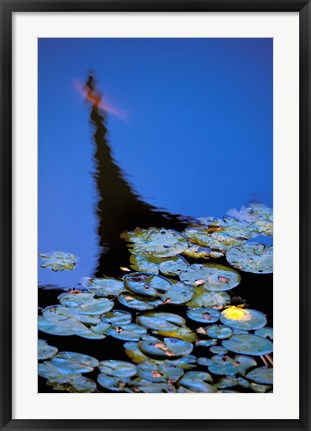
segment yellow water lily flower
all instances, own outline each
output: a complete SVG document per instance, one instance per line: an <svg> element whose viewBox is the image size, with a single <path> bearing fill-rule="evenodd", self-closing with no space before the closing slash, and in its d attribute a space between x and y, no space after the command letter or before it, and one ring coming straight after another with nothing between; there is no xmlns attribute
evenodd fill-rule
<svg viewBox="0 0 311 431"><path fill-rule="evenodd" d="M228 306L222 313L225 318L231 320L247 321L252 319L252 316L250 312L245 309L238 306Z"/></svg>

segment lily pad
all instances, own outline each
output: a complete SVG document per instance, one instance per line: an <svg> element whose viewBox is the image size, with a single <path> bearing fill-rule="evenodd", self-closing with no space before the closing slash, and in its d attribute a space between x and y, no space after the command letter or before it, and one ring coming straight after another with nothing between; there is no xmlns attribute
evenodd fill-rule
<svg viewBox="0 0 311 431"><path fill-rule="evenodd" d="M72 270L75 268L77 261L78 258L74 254L57 251L50 254L39 254L39 258L40 256L45 262L40 266L43 268L50 268L54 271Z"/></svg>
<svg viewBox="0 0 311 431"><path fill-rule="evenodd" d="M88 289L90 292L95 294L95 296L100 297L118 296L121 292L125 290L123 281L118 280L113 278L103 277L105 278L96 278L91 280L89 284Z"/></svg>
<svg viewBox="0 0 311 431"><path fill-rule="evenodd" d="M138 342L126 342L124 345L126 355L136 364L138 364L147 360L148 360L148 357L142 353L138 346Z"/></svg>
<svg viewBox="0 0 311 431"><path fill-rule="evenodd" d="M120 378L127 378L132 377L136 375L137 369L136 365L133 364L129 362L116 360L104 360L106 361L101 361L99 364L99 368L100 372L109 376Z"/></svg>
<svg viewBox="0 0 311 431"><path fill-rule="evenodd" d="M273 345L271 341L262 337L257 336L252 334L248 334L246 335L242 334L240 335L233 335L230 339L222 341L222 345L227 349L236 353L241 354L248 354L256 356L268 354L273 351Z"/></svg>
<svg viewBox="0 0 311 431"><path fill-rule="evenodd" d="M206 259L206 260L210 258L219 258L223 256L224 254L223 252L215 251L208 247L199 246L199 245L192 244L189 248L184 251L183 254L184 255L193 259Z"/></svg>
<svg viewBox="0 0 311 431"><path fill-rule="evenodd" d="M126 232L121 235L121 238L130 243L130 250L133 254L157 257L167 257L174 256L181 253L188 248L188 241L182 234L173 230L161 229L156 228L142 229L138 228L131 232Z"/></svg>
<svg viewBox="0 0 311 431"><path fill-rule="evenodd" d="M130 259L131 268L135 270L135 271L158 275L159 271L159 264L149 259L147 258L149 257L139 255L131 254Z"/></svg>
<svg viewBox="0 0 311 431"><path fill-rule="evenodd" d="M157 338L149 336L139 342L138 346L142 353L151 358L160 360L169 359L177 359L190 354L193 349L193 345L189 342L185 341L175 338L164 338L164 341L162 341Z"/></svg>
<svg viewBox="0 0 311 431"><path fill-rule="evenodd" d="M210 352L216 355L224 355L228 352L225 348L221 346L215 346L217 345L210 347Z"/></svg>
<svg viewBox="0 0 311 431"><path fill-rule="evenodd" d="M146 313L137 317L136 322L148 329L159 330L173 330L185 325L186 323L185 319L177 314L161 312L149 312L151 313Z"/></svg>
<svg viewBox="0 0 311 431"><path fill-rule="evenodd" d="M226 388L231 387L240 386L244 388L248 388L250 385L248 381L242 377L228 376L223 378L222 378L217 385L218 388Z"/></svg>
<svg viewBox="0 0 311 431"><path fill-rule="evenodd" d="M126 385L130 380L131 379L125 378L111 377L104 373L100 373L97 378L97 381L102 387L111 391L118 392L124 392Z"/></svg>
<svg viewBox="0 0 311 431"><path fill-rule="evenodd" d="M253 223L261 234L266 235L273 235L273 214L272 209L263 204L257 203L253 203L248 207L242 207L239 211L235 209L231 209L228 214L234 217L238 220Z"/></svg>
<svg viewBox="0 0 311 431"><path fill-rule="evenodd" d="M132 317L131 313L121 310L114 310L107 313L106 313L101 316L101 320L106 323L108 323L115 326L120 325L125 325L129 323L131 323Z"/></svg>
<svg viewBox="0 0 311 431"><path fill-rule="evenodd" d="M176 392L176 389L174 385L168 382L164 383L155 383L144 379L138 378L131 384L133 385L131 388L126 390L127 392L142 393L172 393Z"/></svg>
<svg viewBox="0 0 311 431"><path fill-rule="evenodd" d="M209 340L199 340L196 342L196 346L199 347L206 347L215 346L213 345L217 344L217 339L213 339Z"/></svg>
<svg viewBox="0 0 311 431"><path fill-rule="evenodd" d="M98 360L90 356L78 353L72 352L60 352L55 356L51 359L51 363L55 366L60 369L63 375L70 374L68 375L90 372L94 371L94 367L97 367L99 363Z"/></svg>
<svg viewBox="0 0 311 431"><path fill-rule="evenodd" d="M58 350L56 347L52 346L49 345L45 340L39 339L38 340L38 360L44 360L49 359L57 354Z"/></svg>
<svg viewBox="0 0 311 431"><path fill-rule="evenodd" d="M273 328L269 327L264 327L259 329L258 328L255 332L255 335L270 339L271 340L273 340Z"/></svg>
<svg viewBox="0 0 311 431"><path fill-rule="evenodd" d="M228 327L223 325L212 325L206 328L206 334L210 337L212 338L223 339L229 338L232 334L232 330Z"/></svg>
<svg viewBox="0 0 311 431"><path fill-rule="evenodd" d="M273 368L256 368L249 372L245 377L257 383L271 385L269 384L273 384Z"/></svg>
<svg viewBox="0 0 311 431"><path fill-rule="evenodd" d="M154 309L161 305L163 301L160 299L146 299L146 297L140 297L129 292L126 292L119 295L118 299L121 304L129 308L130 308L141 311L150 310Z"/></svg>
<svg viewBox="0 0 311 431"><path fill-rule="evenodd" d="M125 286L131 293L149 298L153 298L158 297L162 294L166 292L170 289L171 285L170 281L168 279L161 276L157 276L152 274L144 273L132 273L125 276L124 277Z"/></svg>
<svg viewBox="0 0 311 431"><path fill-rule="evenodd" d="M196 287L194 296L191 301L186 304L188 307L195 308L215 308L219 309L230 303L230 298L228 294L224 292L207 291L204 287L201 286L197 288Z"/></svg>
<svg viewBox="0 0 311 431"><path fill-rule="evenodd" d="M189 265L188 263L183 257L179 256L174 256L169 259L163 261L159 266L160 272L165 275L172 276L177 275L181 272L186 270Z"/></svg>
<svg viewBox="0 0 311 431"><path fill-rule="evenodd" d="M212 393L217 392L216 387L210 384L213 380L210 374L205 372L197 371L189 371L183 376L179 382L179 386L182 386L188 390L192 392L205 393Z"/></svg>
<svg viewBox="0 0 311 431"><path fill-rule="evenodd" d="M204 323L215 323L219 318L220 312L211 308L195 308L187 311L187 314L188 318L197 322Z"/></svg>
<svg viewBox="0 0 311 431"><path fill-rule="evenodd" d="M271 386L258 384L252 382L249 386L254 392L261 393L265 393L271 389Z"/></svg>
<svg viewBox="0 0 311 431"><path fill-rule="evenodd" d="M143 337L147 332L147 330L139 325L132 323L130 323L126 325L115 326L111 327L108 331L108 335L121 340L130 341L137 341Z"/></svg>
<svg viewBox="0 0 311 431"><path fill-rule="evenodd" d="M233 247L227 251L226 256L227 261L234 267L242 271L249 272L257 274L267 274L273 272L273 246L265 247L263 244L250 242L245 244L244 244L237 247Z"/></svg>
<svg viewBox="0 0 311 431"><path fill-rule="evenodd" d="M214 264L193 264L188 267L185 271L181 272L179 276L181 281L186 284L194 286L199 286L203 285L206 290L215 291L222 291L229 290L237 286L240 282L241 277L238 272L230 268L226 267L222 265Z"/></svg>
<svg viewBox="0 0 311 431"><path fill-rule="evenodd" d="M66 294L61 294L58 298L61 304L76 308L77 311L81 314L91 314L96 315L105 313L111 310L114 306L114 302L106 298L102 298L96 299L89 296L94 294L81 293L75 294L70 294L64 293Z"/></svg>
<svg viewBox="0 0 311 431"><path fill-rule="evenodd" d="M266 325L267 321L266 316L262 312L255 310L247 309L234 306L231 306L222 311L220 316L220 320L224 325L240 329L253 330L261 328Z"/></svg>
<svg viewBox="0 0 311 431"><path fill-rule="evenodd" d="M187 286L181 282L179 282L175 280L171 280L172 284L170 288L165 294L161 295L164 304L166 304L181 305L186 303L191 300L194 294L194 290L191 286Z"/></svg>
<svg viewBox="0 0 311 431"><path fill-rule="evenodd" d="M47 385L58 391L64 391L72 393L91 393L96 391L97 387L96 383L93 380L81 375L76 375L73 377L64 376L48 381Z"/></svg>
<svg viewBox="0 0 311 431"><path fill-rule="evenodd" d="M142 379L157 383L162 383L170 381L171 382L175 382L181 378L184 372L180 367L173 366L169 361L165 361L161 364L156 364L151 361L145 361L137 366L137 373Z"/></svg>
<svg viewBox="0 0 311 431"><path fill-rule="evenodd" d="M248 368L253 367L257 365L256 361L252 358L247 356L237 356L234 358L224 355L216 355L211 358L212 362L208 367L209 371L214 374L219 375L234 376L237 374L244 375Z"/></svg>

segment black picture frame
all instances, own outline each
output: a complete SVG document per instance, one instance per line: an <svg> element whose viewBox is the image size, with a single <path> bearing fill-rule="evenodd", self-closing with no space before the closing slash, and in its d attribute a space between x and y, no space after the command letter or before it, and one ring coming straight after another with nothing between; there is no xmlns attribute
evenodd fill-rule
<svg viewBox="0 0 311 431"><path fill-rule="evenodd" d="M1 313L1 366L0 377L1 429L6 430L98 429L109 430L166 430L170 429L243 430L311 430L310 417L310 308L310 206L310 128L309 123L311 111L310 106L311 89L310 84L311 69L310 42L311 6L309 0L167 0L95 0L91 1L79 0L72 1L28 0L0 0L1 10L1 92L2 96L1 105L1 247L0 271L1 279L0 301ZM300 420L134 420L12 420L12 214L12 13L17 12L84 12L106 11L123 12L132 11L153 12L157 11L172 12L208 11L213 12L299 12L300 34L300 124L299 128L300 134L300 227L299 231L300 249L300 371L299 379L300 387Z"/></svg>

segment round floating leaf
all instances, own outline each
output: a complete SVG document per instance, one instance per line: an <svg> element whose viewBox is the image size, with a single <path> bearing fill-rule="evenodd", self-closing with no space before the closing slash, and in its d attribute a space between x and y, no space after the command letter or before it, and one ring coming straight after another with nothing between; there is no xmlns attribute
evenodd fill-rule
<svg viewBox="0 0 311 431"><path fill-rule="evenodd" d="M77 375L73 377L64 376L48 381L47 385L58 391L64 391L72 393L91 393L96 391L97 387L96 383L92 380L88 378L81 375Z"/></svg>
<svg viewBox="0 0 311 431"><path fill-rule="evenodd" d="M71 307L75 307L76 311L81 314L91 314L96 315L105 313L109 311L113 308L114 302L106 298L100 298L98 299L92 298L88 295L93 295L95 294L79 293L77 294L61 294L58 298L61 304L66 305Z"/></svg>
<svg viewBox="0 0 311 431"><path fill-rule="evenodd" d="M244 375L247 369L257 365L256 361L253 358L245 356L237 356L232 359L231 357L223 355L216 355L211 358L212 362L208 367L209 371L214 374L221 375L233 376L237 374L241 374Z"/></svg>
<svg viewBox="0 0 311 431"><path fill-rule="evenodd" d="M204 366L209 366L213 361L209 358L203 357L199 357L197 361L199 365Z"/></svg>
<svg viewBox="0 0 311 431"><path fill-rule="evenodd" d="M170 289L171 285L170 281L164 277L146 273L131 273L131 274L124 276L125 285L129 291L134 294L144 296L150 298L157 297L166 292Z"/></svg>
<svg viewBox="0 0 311 431"><path fill-rule="evenodd" d="M91 356L75 352L65 351L61 351L63 352L59 352L55 358L56 359L64 359L91 367L96 367L99 365L99 361L95 358ZM50 361L55 365L56 365L55 361Z"/></svg>
<svg viewBox="0 0 311 431"><path fill-rule="evenodd" d="M190 328L186 327L175 327L177 328L172 330L166 329L158 330L154 330L151 332L155 335L158 335L175 338L181 339L186 341L193 342L197 340L197 336L196 335Z"/></svg>
<svg viewBox="0 0 311 431"><path fill-rule="evenodd" d="M150 260L145 256L131 254L130 258L131 268L135 270L135 271L158 275L159 271L159 264Z"/></svg>
<svg viewBox="0 0 311 431"><path fill-rule="evenodd" d="M203 307L210 308L222 308L230 302L230 298L228 294L224 292L220 292L210 291L205 290L204 287L201 286L197 288L196 287L194 296L191 301L186 304L192 308L199 308Z"/></svg>
<svg viewBox="0 0 311 431"><path fill-rule="evenodd" d="M176 388L170 383L154 383L144 379L139 378L135 380L131 389L126 390L127 392L142 393L172 393L176 392Z"/></svg>
<svg viewBox="0 0 311 431"><path fill-rule="evenodd" d="M195 308L187 311L187 314L188 318L197 322L204 323L212 323L216 322L219 318L220 312L217 310L210 308Z"/></svg>
<svg viewBox="0 0 311 431"><path fill-rule="evenodd" d="M273 340L273 329L269 327L264 327L259 329L258 328L255 332L255 335L270 339L271 340Z"/></svg>
<svg viewBox="0 0 311 431"><path fill-rule="evenodd" d="M222 265L214 264L194 264L189 266L186 270L180 273L179 277L182 282L188 285L198 286L203 285L204 288L211 291L222 291L229 290L237 286L240 282L240 276L238 272L230 268L226 267Z"/></svg>
<svg viewBox="0 0 311 431"><path fill-rule="evenodd" d="M255 392L260 393L264 393L268 391L271 387L272 386L263 385L255 383L251 383L250 386L251 389Z"/></svg>
<svg viewBox="0 0 311 431"><path fill-rule="evenodd" d="M113 360L104 360L99 363L99 368L100 372L109 376L120 378L127 378L132 377L136 374L137 368L136 370L136 365L133 364L125 361Z"/></svg>
<svg viewBox="0 0 311 431"><path fill-rule="evenodd" d="M142 353L138 346L138 343L136 342L126 342L124 345L126 355L136 364L138 364L145 361L146 360L148 360L148 357Z"/></svg>
<svg viewBox="0 0 311 431"><path fill-rule="evenodd" d="M78 257L71 253L60 252L58 251L51 254L39 254L39 258L40 257L46 261L40 266L43 268L50 268L54 271L72 270L75 268L77 261Z"/></svg>
<svg viewBox="0 0 311 431"><path fill-rule="evenodd" d="M218 388L225 388L229 387L240 386L244 388L248 388L249 386L249 382L245 379L241 377L228 376L223 378L222 378L218 384L217 385Z"/></svg>
<svg viewBox="0 0 311 431"><path fill-rule="evenodd" d="M222 341L222 345L227 349L236 353L243 354L248 354L257 356L258 355L263 355L271 353L273 349L273 346L271 341L262 337L250 334L246 335L242 334L240 335L233 335L230 339Z"/></svg>
<svg viewBox="0 0 311 431"><path fill-rule="evenodd" d="M131 313L121 310L114 310L107 313L106 313L101 316L101 320L104 322L115 326L120 325L125 325L129 323L131 323L132 317Z"/></svg>
<svg viewBox="0 0 311 431"><path fill-rule="evenodd" d="M103 322L102 321L93 327L92 325L90 329L94 332L98 334L107 335L111 325L109 323Z"/></svg>
<svg viewBox="0 0 311 431"><path fill-rule="evenodd" d="M170 280L172 281L172 285L168 291L165 294L161 295L164 304L170 304L179 305L184 304L191 300L194 294L194 292L193 288L175 280Z"/></svg>
<svg viewBox="0 0 311 431"><path fill-rule="evenodd" d="M173 330L181 326L185 325L186 322L184 318L176 314L171 313L159 312L149 312L151 313L146 313L137 317L136 322L148 329L159 330L164 329Z"/></svg>
<svg viewBox="0 0 311 431"><path fill-rule="evenodd" d="M217 344L217 339L212 339L210 340L199 340L196 342L196 346L199 347L209 347L214 345Z"/></svg>
<svg viewBox="0 0 311 431"><path fill-rule="evenodd" d="M126 385L130 380L127 378L121 378L108 376L107 374L102 373L98 375L97 380L98 382L102 387L111 391L118 392L123 392L125 389Z"/></svg>
<svg viewBox="0 0 311 431"><path fill-rule="evenodd" d="M145 361L137 366L137 373L142 379L157 383L163 383L168 381L173 382L177 382L184 373L182 369L173 365L169 362L165 361L161 364L156 364L151 361Z"/></svg>
<svg viewBox="0 0 311 431"><path fill-rule="evenodd" d="M183 369L191 369L195 367L196 367L196 361L197 363L196 357L192 355L190 355L174 360L170 360L170 363Z"/></svg>
<svg viewBox="0 0 311 431"><path fill-rule="evenodd" d="M213 346L210 348L210 352L216 355L224 355L228 352L227 351L224 347L220 346Z"/></svg>
<svg viewBox="0 0 311 431"><path fill-rule="evenodd" d="M273 384L273 368L258 368L254 369L246 375L246 379L247 378L257 383L270 385L268 384Z"/></svg>
<svg viewBox="0 0 311 431"><path fill-rule="evenodd" d="M139 325L132 323L129 324L115 327L111 327L108 331L108 335L121 340L130 341L137 341L145 335L146 335L147 331L147 330Z"/></svg>
<svg viewBox="0 0 311 431"><path fill-rule="evenodd" d="M129 292L126 292L119 295L118 299L121 304L129 308L135 309L140 311L151 310L157 307L162 304L162 300L160 299L148 299L140 297Z"/></svg>
<svg viewBox="0 0 311 431"><path fill-rule="evenodd" d="M39 339L38 340L38 360L45 360L50 358L56 355L58 351L58 350L56 347L48 345L48 344L45 340Z"/></svg>
<svg viewBox="0 0 311 431"><path fill-rule="evenodd" d="M45 361L47 362L39 363L38 366L38 375L46 379L51 380L57 379L65 377L62 369L59 368L53 365L50 361ZM71 377L74 377L74 374L72 374ZM65 376L68 377L68 375Z"/></svg>
<svg viewBox="0 0 311 431"><path fill-rule="evenodd" d="M175 256L171 258L160 263L159 268L161 273L165 275L172 276L177 275L181 272L185 270L186 270L189 265L188 263L183 257L179 256Z"/></svg>
<svg viewBox="0 0 311 431"><path fill-rule="evenodd" d="M229 326L233 328L241 329L252 330L258 329L264 326L267 322L266 316L263 313L256 310L247 309L239 307L231 306L222 311L220 317L220 321L225 325Z"/></svg>
<svg viewBox="0 0 311 431"><path fill-rule="evenodd" d="M259 274L267 274L273 272L273 246L266 247L262 244L250 242L245 244L244 244L237 247L233 247L227 251L226 256L227 261L233 266L238 269L242 271L254 273Z"/></svg>
<svg viewBox="0 0 311 431"><path fill-rule="evenodd" d="M79 307L71 307L60 305L48 307L43 311L43 315L46 320L55 322L68 319L69 316L83 323L95 324L100 322L100 318L99 315L85 314L81 313Z"/></svg>
<svg viewBox="0 0 311 431"><path fill-rule="evenodd" d="M94 293L84 292L77 290L70 293L66 292L59 295L58 298L59 302L63 305L70 307L77 307L81 305L86 304L89 302L91 303L94 299Z"/></svg>
<svg viewBox="0 0 311 431"><path fill-rule="evenodd" d="M193 345L189 342L185 341L175 338L164 338L164 342L154 337L146 337L145 339L139 342L138 346L142 353L151 358L156 359L177 359L190 354L193 349Z"/></svg>
<svg viewBox="0 0 311 431"><path fill-rule="evenodd" d="M239 211L235 209L231 209L228 213L230 215L241 221L245 221L254 224L260 233L264 235L273 235L273 214L272 209L268 208L266 205L258 203L253 203L248 207L242 207Z"/></svg>
<svg viewBox="0 0 311 431"><path fill-rule="evenodd" d="M179 382L179 386L182 386L188 390L192 392L206 393L210 393L217 392L216 388L210 384L213 380L209 373L198 371L189 371L183 376Z"/></svg>
<svg viewBox="0 0 311 431"><path fill-rule="evenodd" d="M206 333L208 336L212 338L223 339L229 338L232 334L232 330L229 328L223 325L212 325L206 328Z"/></svg>
<svg viewBox="0 0 311 431"><path fill-rule="evenodd" d="M123 281L117 280L118 279L103 277L105 278L98 278L92 279L89 283L88 290L92 293L93 293L98 297L118 296L121 292L125 290Z"/></svg>
<svg viewBox="0 0 311 431"><path fill-rule="evenodd" d="M190 247L183 252L183 255L195 259L206 259L206 260L210 258L218 258L223 257L224 253L217 251L213 250L210 248L197 245L190 245Z"/></svg>
<svg viewBox="0 0 311 431"><path fill-rule="evenodd" d="M167 257L174 256L181 253L188 248L188 240L181 234L173 230L161 229L156 228L142 229L137 228L132 232L122 233L121 238L131 243L130 247L130 251L135 254L140 255L158 257Z"/></svg>
<svg viewBox="0 0 311 431"><path fill-rule="evenodd" d="M99 362L94 358L90 356L78 353L72 352L60 352L59 354L51 359L51 363L56 367L60 369L62 375L66 375L79 374L87 372L92 372L94 368L98 366Z"/></svg>
<svg viewBox="0 0 311 431"><path fill-rule="evenodd" d="M201 226L199 227L188 228L183 232L191 242L197 245L207 247L218 252L223 253L228 249L233 246L238 245L246 241L246 238L236 238L231 236L220 228L217 232L210 233L212 229Z"/></svg>

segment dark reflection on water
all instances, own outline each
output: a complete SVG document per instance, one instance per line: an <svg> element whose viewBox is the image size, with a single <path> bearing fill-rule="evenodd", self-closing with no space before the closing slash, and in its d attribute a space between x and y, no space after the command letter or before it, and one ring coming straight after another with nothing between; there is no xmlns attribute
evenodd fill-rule
<svg viewBox="0 0 311 431"><path fill-rule="evenodd" d="M143 228L156 227L172 228L180 231L193 220L189 217L170 213L144 202L132 188L122 171L113 158L107 138L107 132L104 113L100 109L100 94L94 89L94 81L89 79L88 84L87 99L91 103L90 120L94 130L95 151L94 155L96 166L94 177L97 186L98 200L96 211L98 222L97 232L100 250L94 277L106 275L111 276L120 276L124 274L120 267L128 267L130 255L124 242L120 237L121 232L139 227ZM110 359L123 360L128 360L123 347L124 342L111 337L96 341L74 336L56 336L39 332L39 338L45 339L51 345L57 347L59 351L74 351L92 356L100 360ZM267 315L267 326L273 326L273 274L259 275L242 272L240 285L235 288L232 296L240 296L250 308L258 309ZM43 308L50 305L58 303L57 296L61 293L51 285L39 290L38 305ZM156 310L177 313L185 317L187 326L194 329L198 326L196 322L188 319L186 314L187 306L159 306ZM38 392L56 392L46 385L46 379L39 378ZM192 354L198 357L207 355L206 349L199 347L195 347ZM134 319L138 313L125 307L116 300L115 308L132 312ZM228 265L225 258L208 260L212 262ZM96 380L98 371L94 371L86 376ZM191 263L203 263L207 261L187 259ZM203 371L207 370L203 367L197 367Z"/></svg>
<svg viewBox="0 0 311 431"><path fill-rule="evenodd" d="M107 132L104 115L100 110L97 102L92 104L90 119L95 129L94 138L96 146L95 154L96 170L94 177L97 187L99 200L97 205L98 227L98 234L101 251L98 260L95 276L108 275L116 275L120 273L120 266L128 266L128 255L125 243L119 236L124 230L131 230L136 228L161 227L181 230L192 220L188 217L168 213L145 202L135 193L126 179L124 174L113 158L109 144L106 137ZM99 100L93 85L88 84L89 91L87 96L89 100Z"/></svg>

